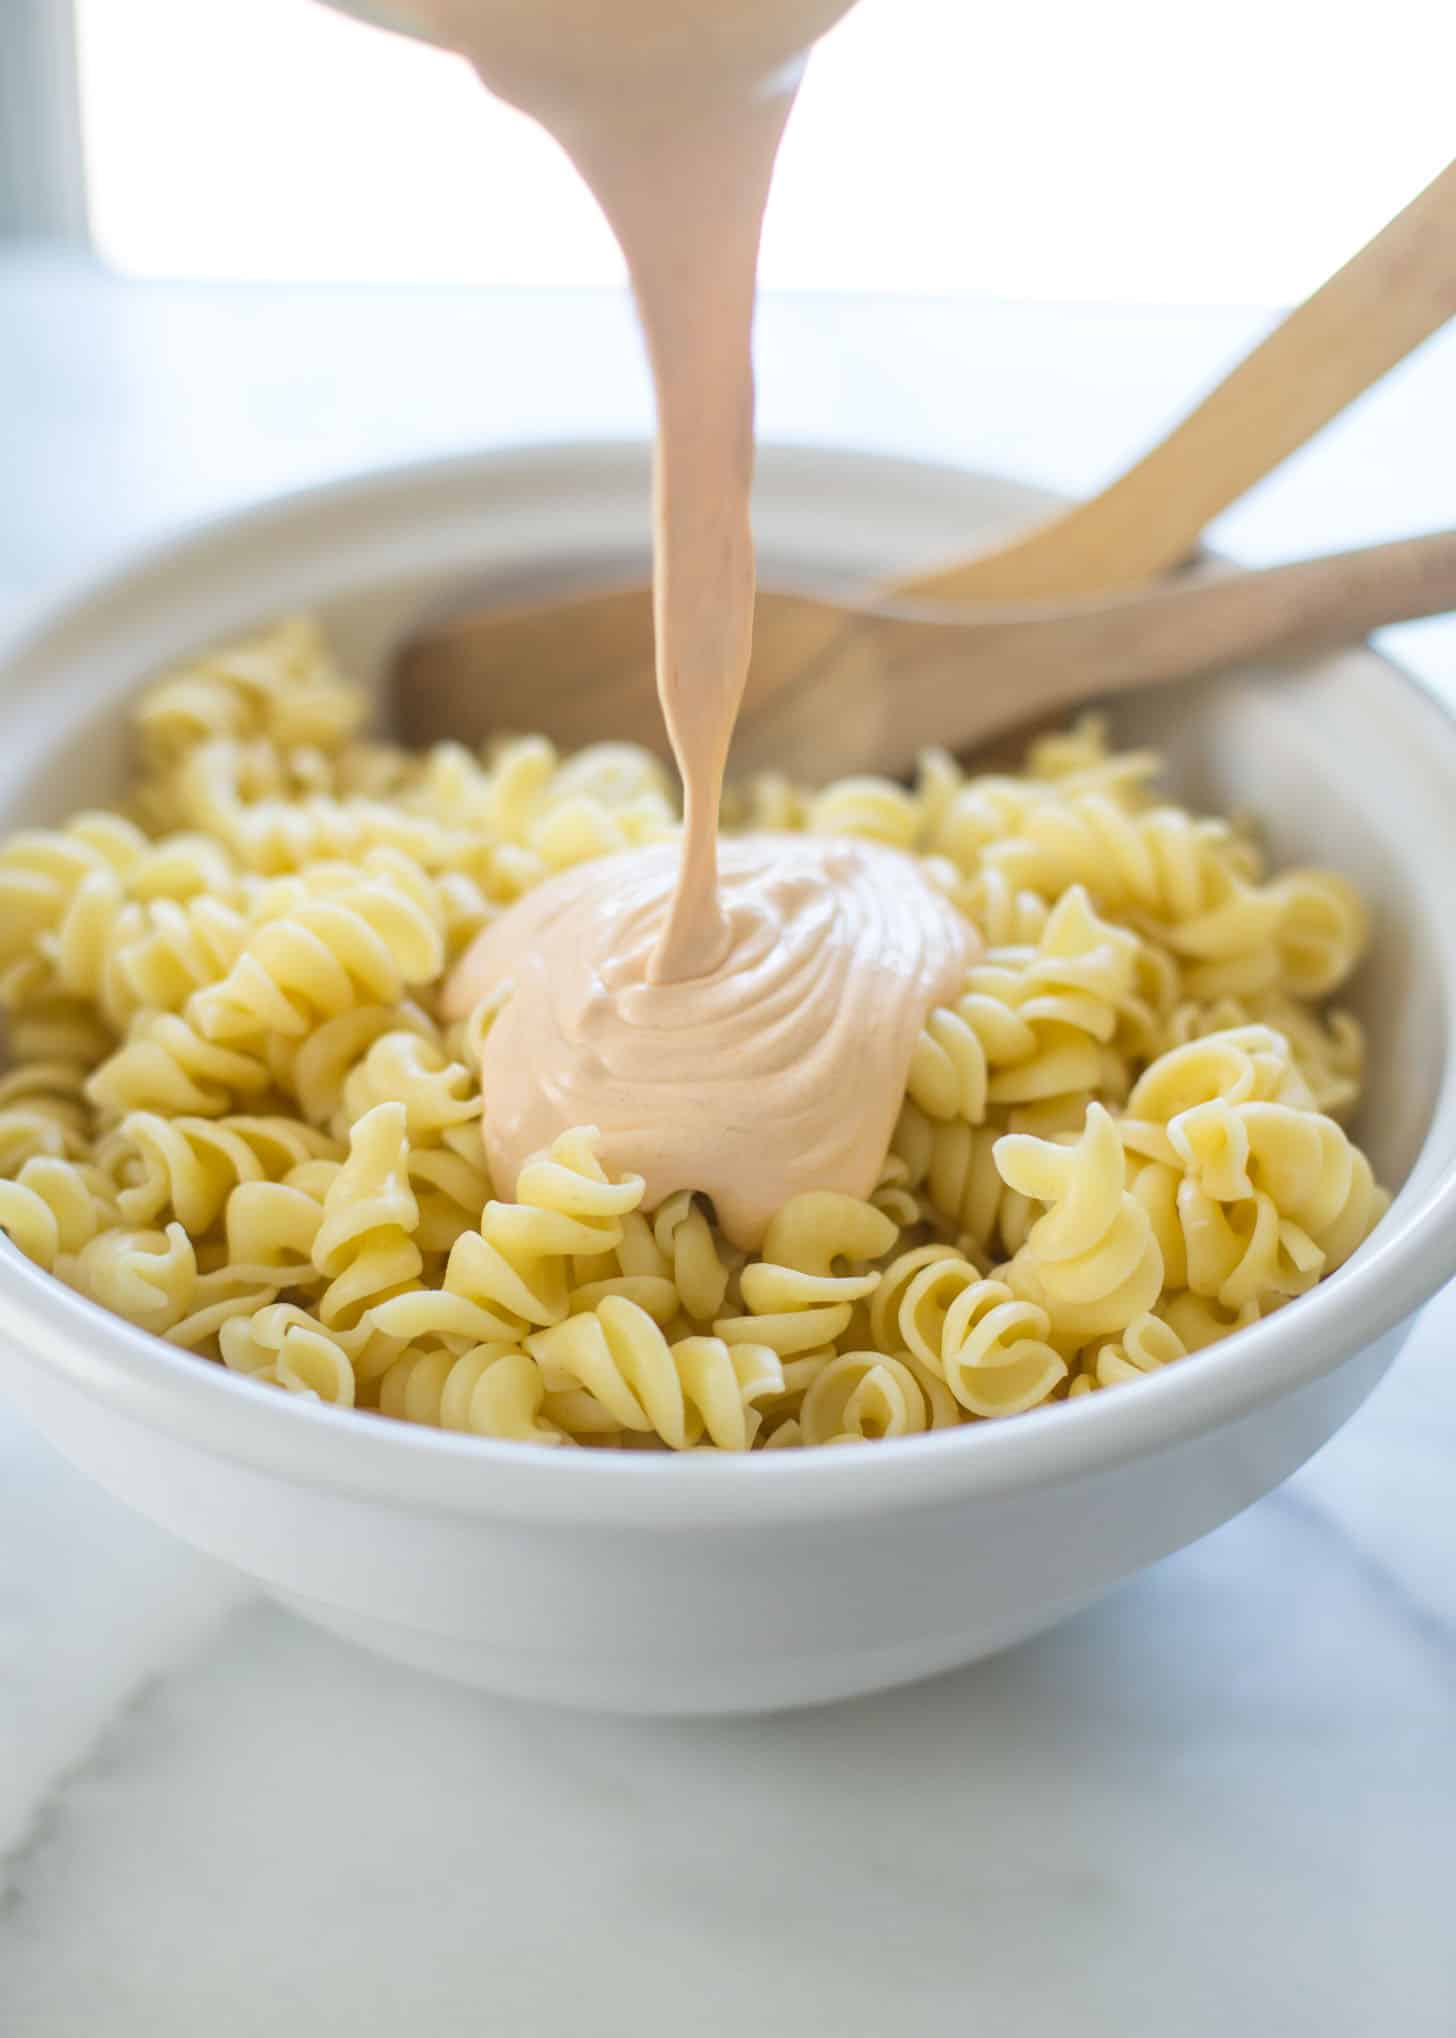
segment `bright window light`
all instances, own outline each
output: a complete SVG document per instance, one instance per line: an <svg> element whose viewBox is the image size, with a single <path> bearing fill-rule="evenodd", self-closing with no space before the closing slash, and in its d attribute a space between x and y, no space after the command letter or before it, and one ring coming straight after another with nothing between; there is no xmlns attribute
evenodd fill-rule
<svg viewBox="0 0 1456 2038"><path fill-rule="evenodd" d="M952 0L865 0L819 51L787 141L767 227L763 269L768 285L1129 302L1279 303L1303 293L1434 175L1453 148L1449 82L1456 74L1456 9L1427 0L1382 0L1377 36L1368 9L1337 0L1226 0L1215 10L1153 0L1023 0L1015 8ZM525 119L487 98L461 63L298 0L77 0L86 149L95 234L105 258L130 275L230 279L578 285L617 281L621 266L603 223L556 148Z"/></svg>

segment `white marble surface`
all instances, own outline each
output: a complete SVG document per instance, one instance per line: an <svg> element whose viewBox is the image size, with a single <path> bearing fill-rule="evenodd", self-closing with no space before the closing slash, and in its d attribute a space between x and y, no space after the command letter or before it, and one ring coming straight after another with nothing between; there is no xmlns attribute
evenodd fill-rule
<svg viewBox="0 0 1456 2038"><path fill-rule="evenodd" d="M380 1664L315 1634L89 1488L0 1406L0 2032L25 2037L490 2030L512 2038L765 2033L1223 2038L1230 2029L1289 2038L1449 2038L1456 2025L1450 1899L1456 1804L1456 1295L1431 1307L1394 1374L1346 1432L1275 1497L1051 1635L989 1663L888 1698L773 1721L663 1725L574 1717L486 1700ZM636 427L644 402L621 307L611 302L117 289L69 270L0 262L0 376L10 437L0 500L0 586L18 597L177 516L352 465L463 441ZM1254 330L1251 318L806 301L770 305L762 330L768 428L979 459L1085 487ZM1436 348L1229 524L1228 540L1252 557L1456 520L1456 470L1433 450L1456 401L1456 348ZM1456 635L1444 625L1405 634L1408 652L1439 681L1456 681ZM550 376L566 358L583 361L561 396Z"/></svg>

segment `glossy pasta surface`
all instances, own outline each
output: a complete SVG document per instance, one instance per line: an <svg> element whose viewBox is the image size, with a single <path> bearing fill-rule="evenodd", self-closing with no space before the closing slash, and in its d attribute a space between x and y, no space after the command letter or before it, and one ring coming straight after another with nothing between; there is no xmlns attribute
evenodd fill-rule
<svg viewBox="0 0 1456 2038"><path fill-rule="evenodd" d="M1138 1381L1292 1302L1350 1258L1388 1201L1343 1125L1360 1094L1360 1027L1331 1001L1360 959L1367 916L1349 884L1318 868L1270 873L1247 825L1192 815L1160 796L1155 756L1112 753L1096 720L1034 745L1020 774L968 775L946 755L927 755L911 788L865 776L813 790L770 776L730 790L727 825L867 836L915 853L986 944L956 1000L928 1017L879 1185L867 1201L821 1190L781 1209L754 1259L727 1246L700 1196L643 1209L641 1181L610 1177L589 1126L567 1132L508 1184L488 1180L477 1069L492 1007L449 1029L435 1015L441 981L476 933L535 883L583 859L673 836L678 822L666 774L647 753L607 743L562 759L543 738L411 754L362 736L363 705L310 622L295 619L166 677L140 701L137 782L128 812L96 811L0 842L0 1242L143 1329L264 1384L399 1420L561 1447L748 1450L885 1439L1012 1414Z"/></svg>

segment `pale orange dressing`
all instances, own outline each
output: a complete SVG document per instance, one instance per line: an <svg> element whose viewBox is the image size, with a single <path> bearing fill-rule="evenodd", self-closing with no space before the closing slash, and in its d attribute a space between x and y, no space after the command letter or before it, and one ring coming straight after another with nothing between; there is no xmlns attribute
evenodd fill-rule
<svg viewBox="0 0 1456 2038"><path fill-rule="evenodd" d="M969 928L908 858L873 845L758 836L718 844L723 769L748 670L755 585L749 504L753 454L752 320L759 239L773 165L809 47L851 0L390 0L392 16L468 56L490 88L537 118L563 144L597 197L624 250L651 358L658 406L654 574L658 691L685 792L683 844L594 861L544 884L480 936L446 986L445 1014L460 1017L508 979L514 989L486 1038L482 1068L487 1148L496 1185L509 1190L525 1158L571 1124L598 1124L605 1164L644 1174L648 1207L680 1187L706 1191L735 1242L756 1245L773 1210L798 1190L821 1186L867 1195L886 1150L917 1034L929 1009L957 991L975 943Z"/></svg>

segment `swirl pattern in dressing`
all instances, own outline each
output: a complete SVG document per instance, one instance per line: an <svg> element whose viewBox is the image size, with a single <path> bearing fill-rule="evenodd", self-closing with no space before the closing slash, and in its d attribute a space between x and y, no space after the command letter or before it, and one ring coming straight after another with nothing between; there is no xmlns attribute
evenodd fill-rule
<svg viewBox="0 0 1456 2038"><path fill-rule="evenodd" d="M758 1244L773 1213L800 1191L821 1187L867 1197L876 1182L902 1100L912 1053L928 1011L957 993L976 945L973 930L905 854L870 842L761 834L722 841L720 883L727 947L707 974L683 981L654 981L651 965L678 879L678 847L666 843L590 862L540 885L483 933L448 987L447 1012L461 1017L492 992L511 989L485 1039L481 1069L487 1146L493 1180L507 1194L525 1162L566 1127L588 1122L601 1127L603 1163L644 1177L649 1209L683 1188L708 1193L727 1237L746 1249Z"/></svg>

